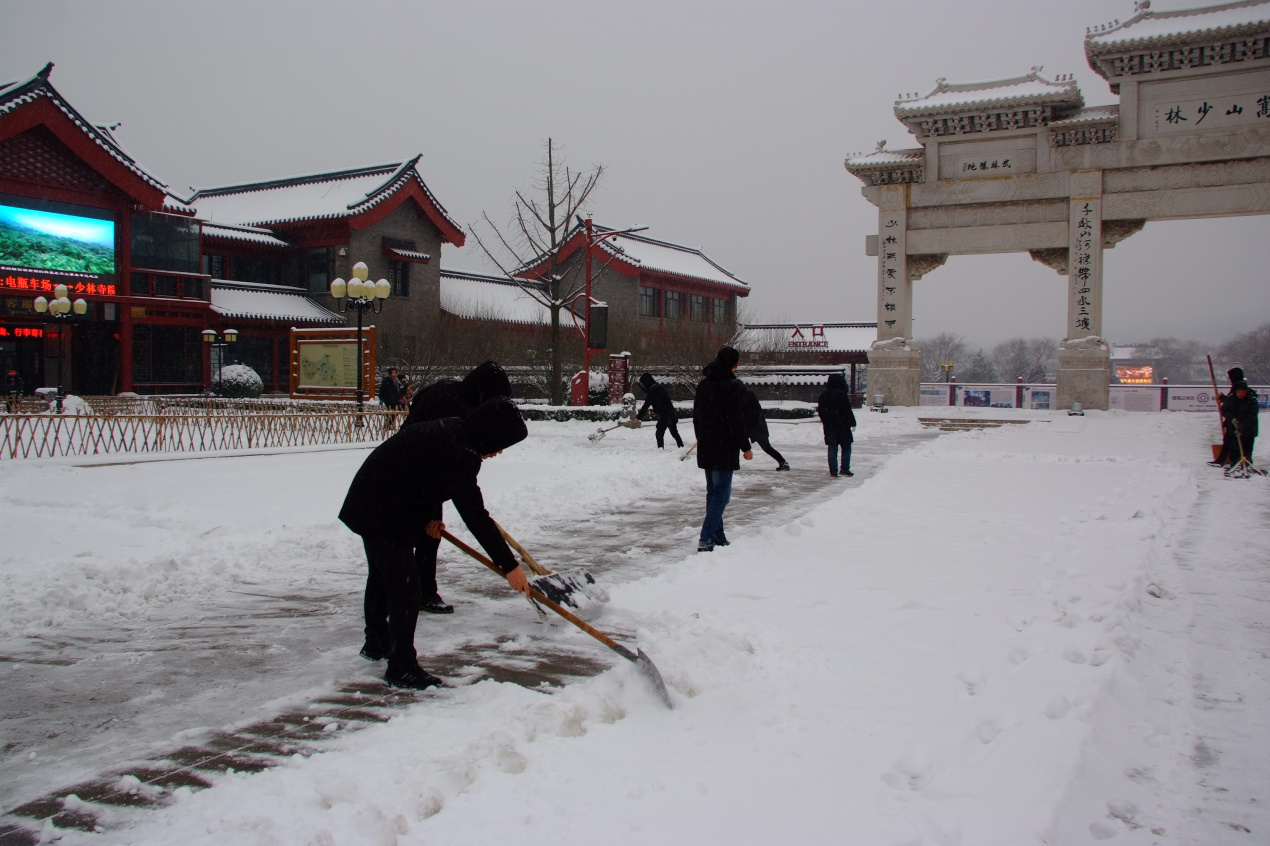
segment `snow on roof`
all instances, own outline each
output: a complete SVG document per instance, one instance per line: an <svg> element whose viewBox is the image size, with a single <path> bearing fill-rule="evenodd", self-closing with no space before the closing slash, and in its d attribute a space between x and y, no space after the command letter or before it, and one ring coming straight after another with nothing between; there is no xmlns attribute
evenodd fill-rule
<svg viewBox="0 0 1270 846"><path fill-rule="evenodd" d="M518 285L505 278L443 268L440 272L440 302L442 311L461 318L494 320L509 323L536 325L551 325L550 310L527 293Z"/></svg>
<svg viewBox="0 0 1270 846"><path fill-rule="evenodd" d="M290 222L347 217L367 211L389 197L409 180L415 180L445 220L461 232L461 227L451 218L428 188L416 167L420 155L408 161L269 181L195 190L189 202L203 219L223 223L263 226Z"/></svg>
<svg viewBox="0 0 1270 846"><path fill-rule="evenodd" d="M912 95L897 99L893 112L901 119L922 115L946 113L981 108L988 105L1017 105L1050 104L1078 107L1083 106L1083 98L1074 79L1070 76L1051 81L1040 78L1041 66L1036 66L1025 76L993 81L949 84L943 77L937 80L935 89L925 96Z"/></svg>
<svg viewBox="0 0 1270 846"><path fill-rule="evenodd" d="M1270 0L1244 0L1240 2L1166 12L1151 12L1149 2L1139 4L1140 11L1124 23L1117 22L1091 29L1086 36L1086 49L1092 53L1202 37L1236 35L1248 30L1262 30L1270 25Z"/></svg>
<svg viewBox="0 0 1270 846"><path fill-rule="evenodd" d="M605 239L599 243L604 250L642 268L694 279L698 279L749 292L749 285L705 255L701 250L647 237L640 234L619 234ZM594 224L593 228L596 233L610 232L614 230Z"/></svg>
<svg viewBox="0 0 1270 846"><path fill-rule="evenodd" d="M885 142L879 142L877 149L870 154L856 153L849 155L844 162L849 167L887 167L897 165L920 164L924 163L924 150L920 148L892 151L884 150Z"/></svg>
<svg viewBox="0 0 1270 846"><path fill-rule="evenodd" d="M298 289L282 286L213 279L211 294L211 310L225 317L268 320L283 322L342 324L346 322L342 316L319 305Z"/></svg>
<svg viewBox="0 0 1270 846"><path fill-rule="evenodd" d="M1049 124L1051 129L1083 124L1106 122L1119 120L1119 105L1109 105L1083 109L1058 121L1054 121Z"/></svg>
<svg viewBox="0 0 1270 846"><path fill-rule="evenodd" d="M208 223L204 222L202 226L203 237L225 240L234 240L275 247L291 247L289 243L278 238L268 230L252 227Z"/></svg>
<svg viewBox="0 0 1270 846"><path fill-rule="evenodd" d="M854 323L749 324L743 327L740 334L746 345L754 344L761 348L785 352L805 351L831 353L868 351L877 337L877 323Z"/></svg>
<svg viewBox="0 0 1270 846"><path fill-rule="evenodd" d="M89 122L62 97L49 80L54 65L51 61L37 74L26 79L0 84L0 117L26 104L46 98L65 115L87 136L113 158L150 185L166 194L167 186L141 168L116 140L112 131L105 127ZM188 210L177 204L174 209Z"/></svg>

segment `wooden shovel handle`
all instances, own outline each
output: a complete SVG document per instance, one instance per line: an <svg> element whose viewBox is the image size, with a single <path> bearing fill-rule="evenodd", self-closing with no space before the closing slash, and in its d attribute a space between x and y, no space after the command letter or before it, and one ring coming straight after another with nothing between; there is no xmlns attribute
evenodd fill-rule
<svg viewBox="0 0 1270 846"><path fill-rule="evenodd" d="M628 660L637 663L639 659L637 655L608 636L531 587L529 589L530 598L547 607ZM444 538L475 559L479 561L504 578L505 574L485 555L451 534L448 530L443 530L442 534Z"/></svg>
<svg viewBox="0 0 1270 846"><path fill-rule="evenodd" d="M501 534L511 547L516 550L528 568L537 575L552 575L551 571L536 562L530 553L518 542L500 525L496 524Z"/></svg>

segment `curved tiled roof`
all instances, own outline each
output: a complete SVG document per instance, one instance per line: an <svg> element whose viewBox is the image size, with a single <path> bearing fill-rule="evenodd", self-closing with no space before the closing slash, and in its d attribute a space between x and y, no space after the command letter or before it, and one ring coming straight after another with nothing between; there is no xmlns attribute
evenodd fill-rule
<svg viewBox="0 0 1270 846"><path fill-rule="evenodd" d="M278 238L271 232L261 228L208 223L204 222L201 227L204 237L222 240L240 241L265 246L287 248L291 246L288 242Z"/></svg>
<svg viewBox="0 0 1270 846"><path fill-rule="evenodd" d="M440 272L440 302L442 311L461 318L492 320L500 322L529 325L551 325L551 314L548 308L524 290L522 286L506 278L442 268ZM570 319L563 311L562 320Z"/></svg>
<svg viewBox="0 0 1270 846"><path fill-rule="evenodd" d="M54 65L50 61L39 73L27 79L0 84L0 116L10 113L24 105L45 99L66 116L85 136L117 162L155 189L167 194L167 186L143 169L123 148L115 138L111 128L94 124L85 118L63 98L49 80ZM179 205L174 205L171 210L186 210Z"/></svg>
<svg viewBox="0 0 1270 846"><path fill-rule="evenodd" d="M1074 79L1070 77L1050 81L1041 78L1039 65L1025 76L993 81L962 83L949 83L944 79L937 80L936 87L928 95L902 97L895 102L894 112L900 120L929 115L948 114L999 106L1053 105L1080 108L1083 104L1083 97Z"/></svg>
<svg viewBox="0 0 1270 846"><path fill-rule="evenodd" d="M345 319L340 315L320 305L299 289L283 286L239 282L223 280L212 280L211 293L211 310L225 317L298 323L345 324Z"/></svg>
<svg viewBox="0 0 1270 846"><path fill-rule="evenodd" d="M604 239L599 245L608 253L639 267L672 275L711 282L749 292L749 285L705 255L701 250L647 237L640 234L618 234ZM593 224L593 231L598 235L615 230Z"/></svg>
<svg viewBox="0 0 1270 846"><path fill-rule="evenodd" d="M922 148L892 151L880 148L869 154L859 153L851 154L845 159L845 163L848 168L893 167L897 165L920 164L924 163L924 152Z"/></svg>
<svg viewBox="0 0 1270 846"><path fill-rule="evenodd" d="M307 175L269 181L195 190L188 203L196 209L200 217L213 222L258 226L267 226L308 221L351 217L373 209L411 181L415 181L444 220L461 233L460 225L450 217L424 182L417 169L419 155L407 161L333 172Z"/></svg>
<svg viewBox="0 0 1270 846"><path fill-rule="evenodd" d="M1088 30L1085 41L1087 53L1092 54L1134 48L1157 46L1200 38L1224 37L1265 31L1270 25L1270 0L1243 0L1239 2L1167 12L1152 12L1149 2L1141 5L1137 15L1122 23L1118 21Z"/></svg>

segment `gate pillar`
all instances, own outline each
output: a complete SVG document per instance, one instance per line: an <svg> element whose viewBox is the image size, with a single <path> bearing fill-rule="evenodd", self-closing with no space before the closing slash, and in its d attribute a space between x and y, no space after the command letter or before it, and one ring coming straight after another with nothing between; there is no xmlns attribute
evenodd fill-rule
<svg viewBox="0 0 1270 846"><path fill-rule="evenodd" d="M1106 410L1109 406L1110 363L1108 346L1102 336L1103 278L1102 174L1100 170L1072 171L1070 178L1068 280L1068 315L1067 336L1058 350L1057 386L1057 403L1061 409L1078 402L1088 408Z"/></svg>
<svg viewBox="0 0 1270 846"><path fill-rule="evenodd" d="M866 404L871 403L874 395L883 394L887 403L899 406L918 405L920 380L920 350L911 344L912 326L912 287L906 241L908 223L909 185L901 184L880 187L878 199L878 337L869 352L869 366Z"/></svg>

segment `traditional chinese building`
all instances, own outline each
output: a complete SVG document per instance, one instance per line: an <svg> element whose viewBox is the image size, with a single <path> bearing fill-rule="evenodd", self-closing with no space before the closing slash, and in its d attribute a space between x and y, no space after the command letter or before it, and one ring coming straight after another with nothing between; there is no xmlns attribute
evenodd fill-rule
<svg viewBox="0 0 1270 846"><path fill-rule="evenodd" d="M864 183L863 195L878 208L877 232L867 237L866 252L878 258L878 333L870 351L869 389L897 405L917 405L921 355L911 336L915 282L942 265L949 255L1022 252L1057 271L1067 288L1066 336L1058 351L1057 404L1108 408L1111 357L1103 323L1103 252L1152 221L1270 213L1270 1L1252 0L1173 12L1153 13L1147 0L1139 0L1133 18L1091 28L1084 41L1088 62L1120 99L1115 105L1088 108L1072 77L1044 78L1038 66L1023 76L986 83L952 84L941 78L929 93L904 96L894 102L894 114L921 143L918 148L890 151L881 143L873 153L848 156L845 168Z"/></svg>
<svg viewBox="0 0 1270 846"><path fill-rule="evenodd" d="M631 351L639 360L650 362L695 344L707 348L728 342L736 330L738 301L749 294L749 285L698 249L647 236L643 232L627 233L594 224L592 231L590 257L592 277L591 298L608 306L608 349ZM585 227L581 224L572 229L559 253L560 273L567 289L584 289L588 250ZM545 261L521 269L527 279L539 279L548 272ZM585 310L581 298L573 306L580 314Z"/></svg>

